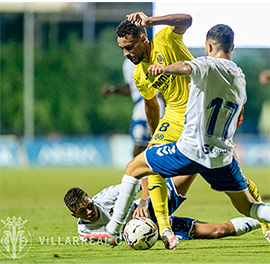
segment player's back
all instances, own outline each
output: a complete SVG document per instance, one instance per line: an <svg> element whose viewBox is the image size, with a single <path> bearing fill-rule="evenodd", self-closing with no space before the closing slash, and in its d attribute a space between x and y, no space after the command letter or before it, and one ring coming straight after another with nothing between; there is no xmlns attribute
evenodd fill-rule
<svg viewBox="0 0 270 264"><path fill-rule="evenodd" d="M232 140L237 127L237 121L243 105L246 101L246 86L245 77L242 71L234 62L224 59L209 57L201 57L189 62L192 67L190 95L189 96L186 117L186 123L182 135L180 150L186 155L201 164L210 168L221 167L230 163L234 146Z"/></svg>

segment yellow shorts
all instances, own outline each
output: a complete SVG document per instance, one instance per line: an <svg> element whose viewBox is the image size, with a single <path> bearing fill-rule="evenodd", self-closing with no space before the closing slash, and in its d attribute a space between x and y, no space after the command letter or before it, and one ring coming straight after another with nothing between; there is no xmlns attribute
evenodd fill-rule
<svg viewBox="0 0 270 264"><path fill-rule="evenodd" d="M184 124L184 117L177 121L177 122L172 120L171 118L167 118L165 114L164 117L160 120L157 128L156 129L148 146L149 147L156 144L164 144L177 141L179 137L180 137L183 130Z"/></svg>

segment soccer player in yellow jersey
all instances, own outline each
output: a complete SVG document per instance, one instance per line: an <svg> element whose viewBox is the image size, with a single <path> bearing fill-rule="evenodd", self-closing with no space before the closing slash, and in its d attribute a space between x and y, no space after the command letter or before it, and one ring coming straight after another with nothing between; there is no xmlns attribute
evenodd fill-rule
<svg viewBox="0 0 270 264"><path fill-rule="evenodd" d="M183 42L183 35L186 29L190 27L192 20L191 15L179 14L170 15L159 17L148 17L142 12L127 15L128 19L120 24L116 31L118 44L123 50L124 55L136 65L134 72L134 80L145 101L145 109L152 135L152 139L148 145L163 144L177 140L181 134L184 125L185 117L185 112L189 90L188 85L190 81L190 77L178 77L166 74L156 77L149 75L147 69L152 64L158 64L164 66L168 65L180 60L192 60L193 57ZM159 224L161 235L165 232L169 233L171 229L168 217L167 198L167 191L165 179L158 175L148 176L148 182L151 198ZM165 24L170 25L156 34L153 41L149 42L147 38L145 27L151 26ZM159 118L159 108L156 95L157 89L161 92L165 100L166 104L165 114L161 120ZM181 184L181 194L185 195L186 191L193 180L194 176L180 177ZM146 191L142 196L142 202L146 199Z"/></svg>
<svg viewBox="0 0 270 264"><path fill-rule="evenodd" d="M148 17L142 12L138 12L127 15L127 20L123 21L118 27L116 31L118 45L122 49L125 56L136 65L134 73L134 80L145 101L145 109L152 136L149 146L157 144L163 144L176 141L180 136L183 129L185 118L185 112L189 90L188 85L190 81L190 77L182 77L163 74L156 77L149 75L147 69L152 64L166 66L178 61L182 61L193 60L193 57L186 47L183 42L183 35L187 29L191 26L192 20L191 15L181 14L177 14L158 17ZM167 194L166 182L161 176L157 175L148 176L148 183L150 195L159 225L160 234L165 245L169 249L174 248L177 244L177 240L172 232L168 217ZM184 196L195 177L195 175L182 176L177 178L179 188L177 190L179 194ZM149 42L145 28L161 24L170 25L156 34L153 41ZM156 93L157 89L161 92L165 100L166 104L165 114L161 120L159 118L159 107L157 101ZM148 192L144 191L142 195L141 204L135 212L135 216L147 211L145 208ZM258 190L254 184L255 191Z"/></svg>

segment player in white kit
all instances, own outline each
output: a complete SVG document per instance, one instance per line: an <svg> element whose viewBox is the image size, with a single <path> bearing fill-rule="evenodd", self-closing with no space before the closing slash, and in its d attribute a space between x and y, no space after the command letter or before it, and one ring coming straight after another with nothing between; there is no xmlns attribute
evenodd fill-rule
<svg viewBox="0 0 270 264"><path fill-rule="evenodd" d="M66 194L64 200L66 205L74 217L79 218L77 223L79 236L82 241L101 241L109 243L110 236L108 234L106 230L106 224L110 221L115 203L118 198L120 185L113 185L104 189L92 197L91 197L80 188L71 188ZM248 217L241 217L235 218L225 223L209 223L190 218L184 217L171 216L172 228L179 240L186 240L199 238L203 239L218 238L229 236L237 236L247 233L260 227L259 221ZM169 214L172 215L186 198L177 193L177 183L174 182L174 178L166 178L168 201ZM148 200L148 215L155 223L157 222L151 200ZM139 198L132 205L128 218L130 218L139 203Z"/></svg>
<svg viewBox="0 0 270 264"><path fill-rule="evenodd" d="M151 65L148 69L149 73L155 76L163 73L183 76L188 75L192 78L186 113L186 122L180 139L176 142L150 148L129 163L122 181L118 199L115 204L114 212L111 219L106 228L111 235L117 234L120 226L125 220L126 213L135 197L136 193L136 187L139 183L139 179L147 175L158 173L165 178L173 176L199 173L215 190L224 191L230 198L236 209L243 214L259 220L270 222L270 203L255 202L247 190L247 185L236 160L233 156L233 136L237 127L237 121L242 108L246 101L246 87L245 77L242 71L231 59L231 54L234 47L233 43L234 33L228 25L216 25L208 31L206 39L206 57L201 57L192 61L178 62L164 67L157 65ZM176 239L172 231L168 230L167 234L162 239L166 248L174 248ZM265 236L269 242L269 231Z"/></svg>
<svg viewBox="0 0 270 264"><path fill-rule="evenodd" d="M137 156L140 153L145 150L148 144L151 139L151 135L150 131L145 112L145 105L144 100L137 87L134 81L133 76L133 72L136 66L136 65L132 63L129 59L125 59L123 63L122 68L124 80L126 84L119 87L111 86L107 88L102 90L102 95L107 96L113 94L130 95L134 104L132 116L132 121L130 127L130 134L134 143L133 157ZM162 117L164 113L164 108L165 108L163 99L159 96L157 96L160 109L160 117Z"/></svg>

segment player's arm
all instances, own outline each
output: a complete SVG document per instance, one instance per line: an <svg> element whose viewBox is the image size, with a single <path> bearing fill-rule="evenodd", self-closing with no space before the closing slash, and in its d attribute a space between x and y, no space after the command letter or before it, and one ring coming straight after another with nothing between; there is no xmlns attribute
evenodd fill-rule
<svg viewBox="0 0 270 264"><path fill-rule="evenodd" d="M148 217L148 213L147 213L149 197L148 184L148 178L146 177L141 180L142 195L141 196L140 201L137 208L136 209L133 214L133 217Z"/></svg>
<svg viewBox="0 0 270 264"><path fill-rule="evenodd" d="M158 25L170 25L173 32L174 32L178 34L182 34L191 26L192 22L192 18L190 15L186 14L173 14L164 16L150 17L146 16L143 12L138 12L127 15L128 20L132 22L137 26L142 27L150 27Z"/></svg>
<svg viewBox="0 0 270 264"><path fill-rule="evenodd" d="M113 85L103 89L102 90L101 92L104 97L106 97L112 94L129 95L130 95L130 88L128 84L125 84L125 85L117 87L113 86Z"/></svg>
<svg viewBox="0 0 270 264"><path fill-rule="evenodd" d="M270 70L266 70L262 72L261 71L259 78L259 80L261 84L265 84L270 83Z"/></svg>
<svg viewBox="0 0 270 264"><path fill-rule="evenodd" d="M145 111L150 129L151 135L151 137L154 133L154 132L158 125L160 117L160 112L157 96L154 96L152 99L148 100L144 99L145 105Z"/></svg>
<svg viewBox="0 0 270 264"><path fill-rule="evenodd" d="M151 75L156 76L160 75L161 74L169 74L179 76L186 76L191 74L192 72L192 68L188 63L181 61L177 61L179 62L176 62L167 66L162 66L154 64L149 66L148 71Z"/></svg>

